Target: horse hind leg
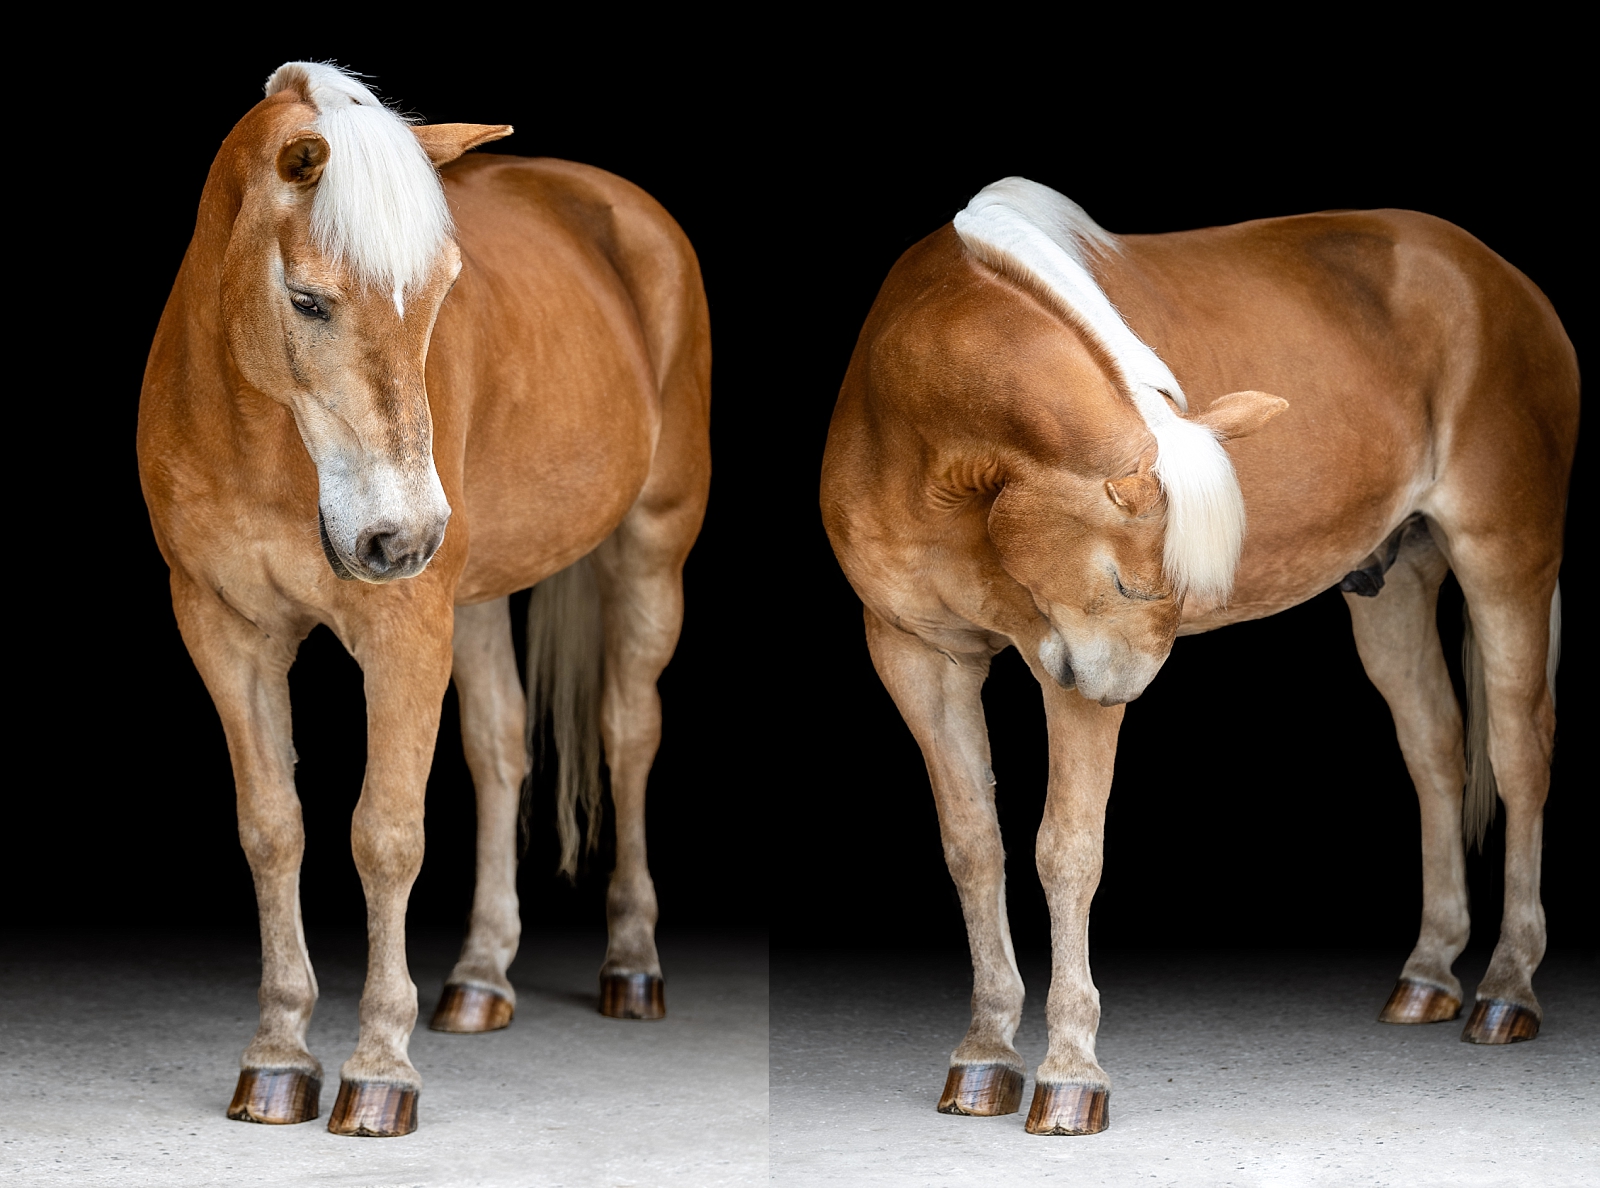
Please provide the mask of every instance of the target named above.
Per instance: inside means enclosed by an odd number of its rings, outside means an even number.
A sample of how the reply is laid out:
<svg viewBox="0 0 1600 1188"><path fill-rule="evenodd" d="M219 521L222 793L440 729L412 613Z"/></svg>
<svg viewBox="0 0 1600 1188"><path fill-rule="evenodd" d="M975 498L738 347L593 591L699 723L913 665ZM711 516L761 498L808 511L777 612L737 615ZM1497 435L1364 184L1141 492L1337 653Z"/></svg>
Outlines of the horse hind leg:
<svg viewBox="0 0 1600 1188"><path fill-rule="evenodd" d="M640 504L593 554L604 622L604 680L600 708L600 723L615 813L616 863L607 889L608 950L601 972L601 1013L614 1018L656 1019L665 1015L664 985L655 938L659 907L648 866L645 826L646 784L661 738L661 706L656 682L675 650L683 618L682 566L699 521L671 512L657 513Z"/></svg>
<svg viewBox="0 0 1600 1188"><path fill-rule="evenodd" d="M527 766L525 731L526 708L522 686L517 673L507 597L482 604L455 608L452 675L458 691L463 747L475 787L477 807L476 880L468 935L429 1024L433 1031L476 1034L506 1027L513 1019L516 997L506 973L520 942L520 918L516 884L518 803Z"/></svg>
<svg viewBox="0 0 1600 1188"><path fill-rule="evenodd" d="M1377 583L1344 585L1357 648L1367 673L1390 707L1401 749L1418 796L1421 822L1423 873L1423 908L1418 940L1379 1019L1387 1023L1412 1024L1446 1021L1459 1016L1463 991L1451 968L1468 941L1469 923L1461 824L1464 765L1461 716L1444 659L1436 624L1437 595L1449 565L1424 525L1417 521L1402 532Z"/></svg>
<svg viewBox="0 0 1600 1188"><path fill-rule="evenodd" d="M1547 934L1540 894L1543 807L1548 794L1555 724L1552 682L1558 607L1553 563L1542 572L1527 572L1537 551L1524 540L1457 543L1454 551L1469 609L1477 670L1469 714L1487 716L1485 756L1506 814L1504 904L1499 938L1487 969L1477 988L1475 1006L1461 1037L1466 1042L1500 1045L1536 1037L1543 1015L1530 981L1544 954Z"/></svg>

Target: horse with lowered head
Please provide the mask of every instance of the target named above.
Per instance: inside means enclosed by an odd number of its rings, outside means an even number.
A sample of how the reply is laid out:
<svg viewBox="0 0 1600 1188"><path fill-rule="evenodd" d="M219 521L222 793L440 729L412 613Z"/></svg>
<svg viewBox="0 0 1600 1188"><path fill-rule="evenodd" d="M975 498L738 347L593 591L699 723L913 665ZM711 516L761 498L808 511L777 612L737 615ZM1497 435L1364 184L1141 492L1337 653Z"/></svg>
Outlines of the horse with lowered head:
<svg viewBox="0 0 1600 1188"><path fill-rule="evenodd" d="M515 844L530 739L554 735L563 869L576 869L582 807L591 849L601 820L599 764L602 745L616 812L617 859L607 895L609 946L601 974L601 1010L616 1017L656 1018L664 1011L655 893L646 862L643 795L661 732L656 680L673 652L683 617L681 570L702 521L709 481L709 326L698 262L682 231L651 197L619 178L575 163L463 153L512 132L506 125L408 125L349 74L327 65L286 63L223 143L204 186L195 231L155 337L144 380L137 437L141 480L183 638L221 716L235 775L240 836L255 881L263 948L260 1026L244 1054L230 1118L289 1124L318 1116L322 1067L305 1042L317 991L301 924L298 875L305 841L296 790L287 674L300 643L318 623L329 626L364 670L368 765L352 824L352 849L368 903L369 963L356 1050L344 1064L330 1131L386 1136L414 1130L420 1077L407 1052L419 1005L404 953L406 902L422 861L424 796L446 684L454 678L478 808L477 879L468 936L432 1022L441 1031L487 1031L509 1024L516 996L505 974L520 941ZM533 585L526 701L514 658L507 595Z"/></svg>
<svg viewBox="0 0 1600 1188"><path fill-rule="evenodd" d="M1275 613L1341 584L1365 670L1388 702L1421 808L1424 905L1419 938L1380 1017L1394 1024L1457 1018L1463 991L1451 968L1469 938L1463 835L1480 838L1497 794L1506 807L1505 904L1499 940L1462 1038L1489 1045L1534 1038L1542 1015L1530 981L1546 946L1539 885L1542 810L1550 780L1564 508L1577 431L1579 380L1574 352L1553 309L1529 280L1458 227L1404 210L1318 214L1173 234L1114 237L1054 190L1014 177L985 188L952 222L906 252L891 272L864 326L833 415L822 474L821 511L839 562L863 602L871 660L926 757L947 861L962 904L974 966L971 1029L952 1055L940 1111L992 1115L1018 1111L1026 1071L1013 1044L1024 996L1007 925L1004 866L981 690L993 655L1016 645L1039 682L1049 727L1050 781L1035 854L1053 922L1048 1054L1038 1073L1026 1129L1033 1134L1091 1134L1107 1126L1110 1080L1094 1055L1100 1003L1087 960L1088 911L1101 871L1104 818L1123 710L1154 679L1177 637ZM1453 569L1469 606L1467 743L1435 625L1437 590Z"/></svg>

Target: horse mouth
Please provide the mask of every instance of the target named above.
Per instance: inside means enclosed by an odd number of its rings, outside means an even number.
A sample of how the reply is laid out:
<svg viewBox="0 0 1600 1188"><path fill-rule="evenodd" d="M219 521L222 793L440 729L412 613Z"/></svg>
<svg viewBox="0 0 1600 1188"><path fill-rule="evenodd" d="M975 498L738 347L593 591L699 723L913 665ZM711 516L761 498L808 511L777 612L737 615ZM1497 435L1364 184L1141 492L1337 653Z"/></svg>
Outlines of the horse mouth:
<svg viewBox="0 0 1600 1188"><path fill-rule="evenodd" d="M357 580L335 551L327 531L323 514L319 507L318 518L320 540L323 552L335 576L342 581L352 581Z"/></svg>

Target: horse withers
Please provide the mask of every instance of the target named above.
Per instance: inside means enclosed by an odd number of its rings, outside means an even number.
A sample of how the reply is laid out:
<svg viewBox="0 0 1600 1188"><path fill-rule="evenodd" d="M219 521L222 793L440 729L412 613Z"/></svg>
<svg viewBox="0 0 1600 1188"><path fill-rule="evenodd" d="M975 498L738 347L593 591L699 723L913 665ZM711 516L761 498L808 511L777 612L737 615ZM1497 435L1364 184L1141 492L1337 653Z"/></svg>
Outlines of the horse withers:
<svg viewBox="0 0 1600 1188"><path fill-rule="evenodd" d="M1104 818L1123 708L1153 680L1177 637L1275 613L1341 583L1365 670L1388 702L1421 808L1424 903L1419 937L1380 1019L1419 1024L1458 1017L1463 991L1451 968L1469 938L1463 834L1480 836L1497 792L1506 809L1505 906L1498 942L1462 1039L1491 1045L1534 1037L1542 1014L1530 981L1546 947L1539 887L1542 807L1549 787L1564 506L1578 427L1576 356L1551 306L1530 281L1461 229L1405 210L1316 214L1183 233L1112 237L1061 194L1016 177L984 189L952 222L908 250L890 273L861 333L832 418L821 482L822 515L840 564L862 600L871 660L925 755L946 856L962 905L975 969L971 1029L952 1055L940 1111L991 1116L1018 1110L1026 1071L1012 1042L1024 1001L1006 917L1003 859L981 691L993 655L1015 645L1041 685L1051 766L1036 859L1053 921L1048 1053L1038 1072L1026 1129L1035 1134L1091 1134L1107 1126L1110 1080L1094 1056L1100 1004L1087 957L1088 909L1100 876ZM1467 742L1436 629L1437 589L1453 570L1469 607Z"/></svg>
<svg viewBox="0 0 1600 1188"><path fill-rule="evenodd" d="M468 936L432 1022L441 1031L486 1031L507 1025L516 1001L506 973L521 936L515 880L519 797L528 768L526 735L554 734L563 868L574 871L582 845L576 809L587 811L587 844L597 841L602 745L616 814L617 858L607 894L609 946L601 974L601 1010L617 1017L658 1018L665 1009L644 833L644 790L661 732L656 681L675 647L683 615L681 569L701 526L709 482L709 326L698 261L679 227L646 193L613 175L574 163L463 153L511 133L509 126L406 124L352 77L324 64L288 63L270 77L265 98L229 134L210 169L190 245L156 334L143 383L138 440L141 479L183 638L222 718L236 782L240 836L255 882L263 946L260 1026L244 1054L230 1118L291 1124L318 1116L322 1067L305 1042L317 990L300 922L299 875L304 838L296 790L287 674L301 640L319 623L330 627L364 670L369 760L352 824L352 848L368 904L369 964L355 1052L343 1066L330 1131L389 1136L414 1130L420 1076L406 1054L418 1007L403 948L406 904L423 856L423 799L446 686L454 678L478 807L477 880ZM513 653L508 594L533 585L526 702Z"/></svg>

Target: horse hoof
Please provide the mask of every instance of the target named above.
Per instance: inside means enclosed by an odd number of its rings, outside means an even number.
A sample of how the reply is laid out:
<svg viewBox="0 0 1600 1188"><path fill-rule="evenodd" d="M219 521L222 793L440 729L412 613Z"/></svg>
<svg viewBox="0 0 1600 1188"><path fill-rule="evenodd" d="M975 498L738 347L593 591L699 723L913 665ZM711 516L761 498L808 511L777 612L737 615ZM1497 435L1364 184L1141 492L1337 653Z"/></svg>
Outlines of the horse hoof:
<svg viewBox="0 0 1600 1188"><path fill-rule="evenodd" d="M1461 1001L1441 988L1424 982L1403 978L1398 982L1378 1018L1380 1022L1395 1024L1424 1024L1452 1020L1460 1016Z"/></svg>
<svg viewBox="0 0 1600 1188"><path fill-rule="evenodd" d="M1538 1035L1541 1019L1532 1011L1515 1003L1492 999L1477 1001L1461 1036L1463 1042L1491 1045L1507 1044L1532 1040Z"/></svg>
<svg viewBox="0 0 1600 1188"><path fill-rule="evenodd" d="M1024 1078L1021 1072L1001 1064L956 1065L950 1068L945 1086L937 1107L939 1112L953 1115L994 1116L1016 1113L1020 1107Z"/></svg>
<svg viewBox="0 0 1600 1188"><path fill-rule="evenodd" d="M647 974L602 975L600 989L600 1014L611 1018L652 1020L663 1018L665 1014L663 978Z"/></svg>
<svg viewBox="0 0 1600 1188"><path fill-rule="evenodd" d="M1109 1090L1091 1086L1070 1084L1056 1085L1038 1083L1035 1088L1026 1128L1029 1134L1062 1136L1095 1134L1105 1130L1109 1123Z"/></svg>
<svg viewBox="0 0 1600 1188"><path fill-rule="evenodd" d="M308 1073L300 1070L248 1069L241 1071L232 1100L227 1111L227 1117L234 1120L268 1124L295 1124L315 1119L319 1114L321 1080Z"/></svg>
<svg viewBox="0 0 1600 1188"><path fill-rule="evenodd" d="M449 1033L482 1033L506 1028L512 1020L514 1013L514 1004L502 995L491 990L476 986L446 985L429 1025L431 1030Z"/></svg>
<svg viewBox="0 0 1600 1188"><path fill-rule="evenodd" d="M349 1136L372 1137L392 1137L410 1134L417 1129L417 1090L406 1086L382 1083L342 1081L328 1125L330 1133Z"/></svg>

